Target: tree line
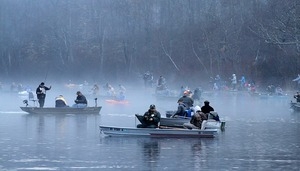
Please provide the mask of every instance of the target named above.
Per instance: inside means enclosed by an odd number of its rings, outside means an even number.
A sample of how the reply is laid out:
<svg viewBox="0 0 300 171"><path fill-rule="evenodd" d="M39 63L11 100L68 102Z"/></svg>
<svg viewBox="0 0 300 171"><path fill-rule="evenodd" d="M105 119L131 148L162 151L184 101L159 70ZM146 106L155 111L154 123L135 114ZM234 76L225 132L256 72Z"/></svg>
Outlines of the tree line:
<svg viewBox="0 0 300 171"><path fill-rule="evenodd" d="M300 2L296 0L281 1L277 0L257 0L253 1L243 0L209 0L104 0L2 0L0 4L0 56L1 60L0 74L1 78L41 78L50 73L55 73L57 79L72 78L82 78L96 80L126 80L137 77L145 72L150 71L157 75L163 75L171 81L180 81L187 82L197 79L207 80L218 74L226 78L230 77L234 72L239 77L243 75L255 81L265 83L281 81L282 85L290 84L292 78L298 74L300 65Z"/></svg>

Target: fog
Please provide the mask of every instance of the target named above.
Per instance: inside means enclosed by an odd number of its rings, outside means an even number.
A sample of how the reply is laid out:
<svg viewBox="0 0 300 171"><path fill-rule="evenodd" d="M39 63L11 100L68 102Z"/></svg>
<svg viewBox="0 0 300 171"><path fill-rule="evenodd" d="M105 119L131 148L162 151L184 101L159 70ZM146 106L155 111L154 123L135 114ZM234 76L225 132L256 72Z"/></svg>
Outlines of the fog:
<svg viewBox="0 0 300 171"><path fill-rule="evenodd" d="M191 0L187 1L175 0L143 0L139 1L127 0L87 0L33 1L12 0L0 2L0 46L0 81L4 84L18 83L38 85L42 80L50 84L64 84L70 80L77 84L82 83L85 79L90 83L96 83L103 84L107 82L114 84L138 84L144 72L149 71L153 73L156 79L161 75L166 77L170 86L174 89L183 85L207 87L208 82L218 74L226 81L234 73L239 77L243 76L263 86L271 84L278 84L287 89L295 87L291 81L299 73L299 32L298 11L299 5L297 0L288 1L272 0L247 1L233 0L224 1L212 0Z"/></svg>

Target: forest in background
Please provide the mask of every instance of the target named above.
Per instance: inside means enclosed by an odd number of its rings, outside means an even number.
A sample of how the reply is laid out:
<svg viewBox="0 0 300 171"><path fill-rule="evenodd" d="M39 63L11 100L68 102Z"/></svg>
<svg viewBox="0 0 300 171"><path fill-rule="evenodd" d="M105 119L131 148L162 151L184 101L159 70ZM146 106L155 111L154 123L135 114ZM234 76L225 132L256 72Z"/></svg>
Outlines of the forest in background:
<svg viewBox="0 0 300 171"><path fill-rule="evenodd" d="M93 82L114 81L119 82L140 79L144 72L151 71L157 79L162 74L170 84L184 82L188 84L196 80L206 82L218 74L227 80L234 72L239 79L242 75L261 84L279 84L285 87L289 87L292 79L296 77L300 70L300 4L299 0L170 0L1 0L0 8L0 80L19 80L36 79L41 80L48 76L61 81L69 79L95 81Z"/></svg>

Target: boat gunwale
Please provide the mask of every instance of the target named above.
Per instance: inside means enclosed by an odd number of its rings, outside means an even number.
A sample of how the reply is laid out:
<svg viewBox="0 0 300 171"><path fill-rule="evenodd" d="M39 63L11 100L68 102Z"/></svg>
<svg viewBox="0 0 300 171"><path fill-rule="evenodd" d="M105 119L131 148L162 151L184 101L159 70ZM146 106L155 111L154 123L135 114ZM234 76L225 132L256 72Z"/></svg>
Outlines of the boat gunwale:
<svg viewBox="0 0 300 171"><path fill-rule="evenodd" d="M30 107L26 106L28 107L20 107L22 111L23 111L29 114L100 114L100 112L102 108L102 106L92 107L81 108L63 107L60 108L50 107L41 108L37 107Z"/></svg>

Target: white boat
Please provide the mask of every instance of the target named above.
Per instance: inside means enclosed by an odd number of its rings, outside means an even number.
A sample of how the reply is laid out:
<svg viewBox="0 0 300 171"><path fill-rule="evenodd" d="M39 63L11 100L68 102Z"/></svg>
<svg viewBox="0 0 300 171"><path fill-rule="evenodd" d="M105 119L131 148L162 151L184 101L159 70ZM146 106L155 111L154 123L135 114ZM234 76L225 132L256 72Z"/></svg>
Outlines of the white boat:
<svg viewBox="0 0 300 171"><path fill-rule="evenodd" d="M139 128L129 127L125 127L105 126L101 125L99 127L100 129L100 133L109 136L121 136L142 137L157 137L174 138L172 137L181 138L213 138L217 135L218 131L217 129L205 129L207 130L193 129L173 128L161 128L163 127L157 128Z"/></svg>

